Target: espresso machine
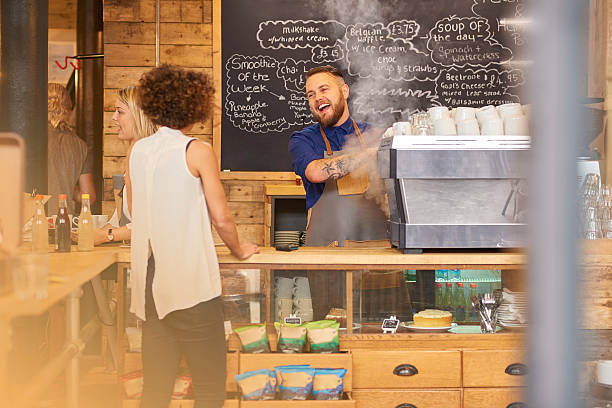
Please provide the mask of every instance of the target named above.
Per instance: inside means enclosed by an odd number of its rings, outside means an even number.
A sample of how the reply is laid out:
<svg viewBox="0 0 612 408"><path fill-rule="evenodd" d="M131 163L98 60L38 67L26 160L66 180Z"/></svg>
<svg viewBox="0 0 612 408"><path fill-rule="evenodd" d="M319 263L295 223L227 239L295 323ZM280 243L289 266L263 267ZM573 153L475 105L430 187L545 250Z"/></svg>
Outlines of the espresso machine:
<svg viewBox="0 0 612 408"><path fill-rule="evenodd" d="M384 137L378 151L378 165L388 196L390 214L389 225L392 246L402 249L407 253L420 252L424 249L515 248L522 247L526 244L527 190L527 176L530 141L529 136L401 136Z"/></svg>

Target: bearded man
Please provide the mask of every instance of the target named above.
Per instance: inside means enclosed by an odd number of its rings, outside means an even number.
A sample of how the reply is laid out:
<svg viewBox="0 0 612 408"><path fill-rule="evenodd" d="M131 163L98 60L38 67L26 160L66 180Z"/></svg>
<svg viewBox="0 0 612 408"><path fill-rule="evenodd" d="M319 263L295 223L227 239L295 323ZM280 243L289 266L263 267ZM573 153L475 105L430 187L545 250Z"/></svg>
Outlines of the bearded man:
<svg viewBox="0 0 612 408"><path fill-rule="evenodd" d="M292 134L289 143L295 173L301 176L306 192L306 206L308 210L308 222L306 236L306 246L343 246L346 241L384 240L388 239L385 215L374 201L366 199L363 194L368 188L368 173L358 170L367 162L376 160L377 146L367 146L362 135L369 126L364 123L357 123L351 117L348 106L349 88L338 69L328 65L310 69L306 75L306 93L311 111L317 123ZM338 306L344 297L342 282L332 282L334 274L325 274L327 279L314 278L317 272L308 274L313 298L314 319L323 318L331 306ZM350 138L356 138L362 149L352 153L338 153Z"/></svg>

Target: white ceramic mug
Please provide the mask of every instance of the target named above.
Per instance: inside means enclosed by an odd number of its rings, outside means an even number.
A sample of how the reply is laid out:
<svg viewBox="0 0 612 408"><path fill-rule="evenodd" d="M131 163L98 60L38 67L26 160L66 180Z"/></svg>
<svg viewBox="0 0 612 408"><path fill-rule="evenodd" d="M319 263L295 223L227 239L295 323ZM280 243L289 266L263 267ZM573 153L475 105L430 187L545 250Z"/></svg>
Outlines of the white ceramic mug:
<svg viewBox="0 0 612 408"><path fill-rule="evenodd" d="M107 224L108 219L108 215L94 215L92 216L94 228L98 229L103 227L103 226Z"/></svg>
<svg viewBox="0 0 612 408"><path fill-rule="evenodd" d="M490 105L479 108L479 109L476 110L476 115L478 122L482 125L486 120L493 119L499 119L499 116L497 111L494 106Z"/></svg>
<svg viewBox="0 0 612 408"><path fill-rule="evenodd" d="M429 117L432 122L439 119L446 118L450 118L450 114L448 108L444 106L433 106L435 107L430 107L428 110Z"/></svg>
<svg viewBox="0 0 612 408"><path fill-rule="evenodd" d="M523 113L527 118L529 124L531 121L531 104L526 104L522 106Z"/></svg>
<svg viewBox="0 0 612 408"><path fill-rule="evenodd" d="M471 107L458 107L453 110L454 112L454 119L456 123L470 119L475 119L475 109Z"/></svg>
<svg viewBox="0 0 612 408"><path fill-rule="evenodd" d="M496 108L501 118L504 119L505 117L521 115L523 114L522 106L518 103L505 103L507 104L498 105Z"/></svg>
<svg viewBox="0 0 612 408"><path fill-rule="evenodd" d="M457 132L454 121L449 117L444 117L446 118L441 118L433 121L434 129L434 134L439 136L443 136L456 135Z"/></svg>
<svg viewBox="0 0 612 408"><path fill-rule="evenodd" d="M606 385L612 385L612 360L599 360L597 363L597 379L598 383Z"/></svg>
<svg viewBox="0 0 612 408"><path fill-rule="evenodd" d="M470 118L456 123L457 130L457 134L460 135L472 136L473 135L480 135L480 129L477 120L474 118Z"/></svg>
<svg viewBox="0 0 612 408"><path fill-rule="evenodd" d="M481 135L496 136L503 135L504 133L503 123L501 119L497 117L498 118L492 118L488 119L481 123Z"/></svg>
<svg viewBox="0 0 612 408"><path fill-rule="evenodd" d="M504 119L504 131L506 135L521 136L525 136L529 135L529 130L527 117L523 115L517 115L515 116L506 116Z"/></svg>
<svg viewBox="0 0 612 408"><path fill-rule="evenodd" d="M395 122L393 125L393 135L396 136L407 135L411 135L412 133L412 126L410 122Z"/></svg>

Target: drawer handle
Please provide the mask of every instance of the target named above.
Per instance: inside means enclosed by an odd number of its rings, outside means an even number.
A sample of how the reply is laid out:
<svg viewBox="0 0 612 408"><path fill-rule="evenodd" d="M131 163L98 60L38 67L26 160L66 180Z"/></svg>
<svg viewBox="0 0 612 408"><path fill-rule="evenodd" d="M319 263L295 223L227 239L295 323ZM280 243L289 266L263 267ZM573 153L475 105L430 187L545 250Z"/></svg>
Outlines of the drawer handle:
<svg viewBox="0 0 612 408"><path fill-rule="evenodd" d="M407 403L403 403L398 405L394 408L418 408L415 405Z"/></svg>
<svg viewBox="0 0 612 408"><path fill-rule="evenodd" d="M520 402L514 402L512 403L508 404L506 408L527 408L527 404Z"/></svg>
<svg viewBox="0 0 612 408"><path fill-rule="evenodd" d="M412 376L418 374L418 369L414 366L410 364L401 364L394 368L393 373L394 375L401 376ZM410 408L410 404L409 404L406 408Z"/></svg>
<svg viewBox="0 0 612 408"><path fill-rule="evenodd" d="M527 366L523 364L519 363L515 363L507 366L506 370L505 368L505 373L510 375L517 376L522 376L527 374Z"/></svg>

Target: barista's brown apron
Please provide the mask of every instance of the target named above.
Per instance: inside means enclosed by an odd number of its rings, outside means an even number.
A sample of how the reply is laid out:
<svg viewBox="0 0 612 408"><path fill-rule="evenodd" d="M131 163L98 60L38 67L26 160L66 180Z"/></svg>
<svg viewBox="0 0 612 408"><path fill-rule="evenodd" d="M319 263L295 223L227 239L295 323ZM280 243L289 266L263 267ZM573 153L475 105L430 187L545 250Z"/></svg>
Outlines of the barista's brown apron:
<svg viewBox="0 0 612 408"><path fill-rule="evenodd" d="M306 234L306 246L337 246L343 246L345 240L359 241L388 239L387 224L385 215L374 201L366 199L363 194L364 190L359 194L339 195L338 190L338 183L333 178L326 181L322 195L311 209ZM342 307L344 296L344 279L343 274L336 273L326 273L326 271L313 271L308 273L311 289L314 319L323 319L331 307ZM320 130L326 146L325 158L333 157L333 153L328 140L322 128ZM355 180L344 188L348 190L360 190L360 186L364 184L362 180ZM361 133L353 120L355 132L363 147L365 147Z"/></svg>
<svg viewBox="0 0 612 408"><path fill-rule="evenodd" d="M385 215L375 202L364 197L363 180L354 179L343 189L357 191L361 193L342 195L338 193L338 185L346 176L337 181L332 179L326 181L322 195L311 209L306 234L306 246L328 246L336 241L342 247L345 240L363 241L368 240L383 240L388 238ZM319 129L326 145L325 158L334 157L328 140L322 128ZM361 133L353 120L355 132L363 147L365 147Z"/></svg>

